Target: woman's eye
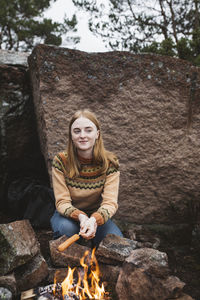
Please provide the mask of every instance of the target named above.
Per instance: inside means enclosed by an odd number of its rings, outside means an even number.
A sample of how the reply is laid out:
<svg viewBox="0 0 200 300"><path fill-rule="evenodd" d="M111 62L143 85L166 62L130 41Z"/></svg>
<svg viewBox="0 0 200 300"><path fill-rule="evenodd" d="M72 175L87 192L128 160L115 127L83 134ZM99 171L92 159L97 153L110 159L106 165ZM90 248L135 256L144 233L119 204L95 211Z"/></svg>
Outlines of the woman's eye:
<svg viewBox="0 0 200 300"><path fill-rule="evenodd" d="M76 134L80 133L80 131L78 130L74 130L75 135Z"/></svg>
<svg viewBox="0 0 200 300"><path fill-rule="evenodd" d="M86 132L88 133L92 132L92 129L87 129Z"/></svg>

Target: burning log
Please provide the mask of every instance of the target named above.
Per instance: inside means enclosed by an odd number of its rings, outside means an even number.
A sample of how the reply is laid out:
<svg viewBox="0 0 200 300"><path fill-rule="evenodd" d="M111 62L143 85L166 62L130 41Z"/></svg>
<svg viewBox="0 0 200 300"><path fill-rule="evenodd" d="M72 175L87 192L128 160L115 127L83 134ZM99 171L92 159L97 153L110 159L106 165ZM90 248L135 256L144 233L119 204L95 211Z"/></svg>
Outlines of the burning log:
<svg viewBox="0 0 200 300"><path fill-rule="evenodd" d="M21 296L21 300L79 300L80 298L73 292L69 292L69 295L64 295L64 299L62 293L62 284L60 283L56 283L58 284L51 284L46 286L28 290L29 291L22 292Z"/></svg>

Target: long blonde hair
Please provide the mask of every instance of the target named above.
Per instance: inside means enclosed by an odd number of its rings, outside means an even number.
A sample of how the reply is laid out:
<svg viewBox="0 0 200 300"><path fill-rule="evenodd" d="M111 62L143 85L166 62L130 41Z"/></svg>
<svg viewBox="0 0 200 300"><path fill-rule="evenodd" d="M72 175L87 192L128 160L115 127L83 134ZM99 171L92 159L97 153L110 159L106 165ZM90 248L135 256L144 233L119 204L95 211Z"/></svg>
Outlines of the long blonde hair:
<svg viewBox="0 0 200 300"><path fill-rule="evenodd" d="M80 110L76 112L75 113L72 117L69 124L69 138L67 148L67 155L68 153L66 171L67 169L67 175L71 178L79 176L81 165L80 167L80 163L78 159L77 151L74 145L72 140L71 127L75 120L81 117L84 117L88 119L94 123L99 133L98 140L97 138L93 149L93 163L99 165L101 165L101 174L106 173L107 170L110 162L117 168L120 166L116 157L112 152L108 151L105 149L103 141L99 122L97 119L96 115L92 112L86 109L83 110Z"/></svg>

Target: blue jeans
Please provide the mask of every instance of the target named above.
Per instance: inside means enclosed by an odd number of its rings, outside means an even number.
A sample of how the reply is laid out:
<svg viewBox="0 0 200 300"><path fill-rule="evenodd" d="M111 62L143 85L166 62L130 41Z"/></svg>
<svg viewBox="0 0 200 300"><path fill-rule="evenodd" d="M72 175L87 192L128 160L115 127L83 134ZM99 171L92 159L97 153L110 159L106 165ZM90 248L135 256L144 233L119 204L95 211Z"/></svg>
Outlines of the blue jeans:
<svg viewBox="0 0 200 300"><path fill-rule="evenodd" d="M51 226L54 233L54 238L57 238L63 235L65 235L68 237L70 237L75 234L79 233L80 229L80 227L79 222L77 222L72 219L65 217L61 215L56 211L55 210L54 214L51 219ZM123 237L122 233L115 223L110 219L106 222L106 223L97 227L97 231L95 236L92 240L92 246L98 248L99 244L107 234L114 234Z"/></svg>

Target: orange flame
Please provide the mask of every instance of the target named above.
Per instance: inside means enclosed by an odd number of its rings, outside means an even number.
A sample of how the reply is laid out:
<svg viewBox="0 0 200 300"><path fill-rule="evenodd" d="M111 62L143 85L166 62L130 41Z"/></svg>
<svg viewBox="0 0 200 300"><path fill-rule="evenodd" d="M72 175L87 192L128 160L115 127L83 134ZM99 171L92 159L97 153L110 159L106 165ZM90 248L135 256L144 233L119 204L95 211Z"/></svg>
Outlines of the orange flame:
<svg viewBox="0 0 200 300"><path fill-rule="evenodd" d="M74 274L76 268L70 269L72 268L68 267L68 272L66 277L61 284L62 288L62 296L64 300L65 295L70 296L74 295L78 296L80 300L91 299L104 299L106 294L103 283L100 285L100 273L99 266L97 260L95 256L95 248L93 248L91 256L89 251L85 252L83 257L80 260L80 265L82 266L83 270L78 271L78 278L77 283L75 283ZM56 284L55 280L53 284Z"/></svg>

